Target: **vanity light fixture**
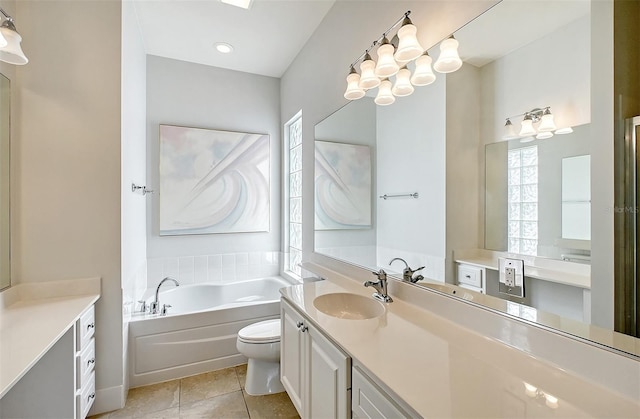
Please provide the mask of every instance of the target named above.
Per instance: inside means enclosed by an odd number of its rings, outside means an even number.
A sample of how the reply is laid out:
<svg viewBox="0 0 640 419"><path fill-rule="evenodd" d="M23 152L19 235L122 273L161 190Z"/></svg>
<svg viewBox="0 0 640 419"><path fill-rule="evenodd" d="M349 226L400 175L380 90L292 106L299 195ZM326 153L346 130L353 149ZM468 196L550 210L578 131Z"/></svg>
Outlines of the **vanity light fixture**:
<svg viewBox="0 0 640 419"><path fill-rule="evenodd" d="M0 11L4 20L0 26L0 60L11 64L20 65L28 64L28 60L21 48L22 37L17 31L14 23L14 19L1 8Z"/></svg>
<svg viewBox="0 0 640 419"><path fill-rule="evenodd" d="M552 409L558 409L558 398L526 382L523 382L525 389L525 394L529 397L536 400L541 404L544 403L548 407Z"/></svg>
<svg viewBox="0 0 640 419"><path fill-rule="evenodd" d="M393 103L396 97L406 96L412 94L415 86L425 86L434 82L436 77L431 67L432 59L420 44L416 36L417 29L409 17L412 11L408 11L379 37L373 41L369 48L351 64L344 97L349 100L356 100L362 97L367 90L379 87L379 91L375 100L376 104L387 105ZM438 71L445 73L456 71L463 64L457 52L458 41L451 36L443 41L441 47L442 53L434 67ZM376 48L378 60L377 64L371 57L371 52ZM399 25L402 25L396 34L390 38L390 32ZM355 69L358 62L360 71L359 76ZM355 81L359 80L356 88ZM395 76L395 80L389 80Z"/></svg>
<svg viewBox="0 0 640 419"><path fill-rule="evenodd" d="M507 117L504 129L503 140L509 140L521 138L520 142L528 142L537 139L539 140L551 138L554 134L568 134L574 131L569 127L565 127L557 129L549 106L542 108L536 108L522 114ZM511 120L519 116L523 116L519 132L516 134L515 127Z"/></svg>

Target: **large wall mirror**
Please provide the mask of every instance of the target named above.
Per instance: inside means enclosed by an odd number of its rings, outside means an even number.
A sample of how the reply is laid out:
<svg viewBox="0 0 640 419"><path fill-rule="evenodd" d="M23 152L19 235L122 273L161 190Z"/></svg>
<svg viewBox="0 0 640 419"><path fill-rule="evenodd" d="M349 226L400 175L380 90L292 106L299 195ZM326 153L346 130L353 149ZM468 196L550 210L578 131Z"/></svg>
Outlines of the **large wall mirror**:
<svg viewBox="0 0 640 419"><path fill-rule="evenodd" d="M11 244L10 233L10 100L11 96L10 89L10 80L0 73L0 289L3 289L11 285L10 245Z"/></svg>
<svg viewBox="0 0 640 419"><path fill-rule="evenodd" d="M423 275L433 282L455 284L455 251L475 248L484 251L504 251L526 258L530 256L589 267L591 243L590 164L593 145L591 103L591 4L589 0L545 2L504 0L454 33L464 64L456 73L438 75L434 84L417 88L411 96L399 98L390 106L376 106L371 95L345 105L315 126L315 141L333 145L333 154L316 146L315 204L316 210L315 253L369 269L383 268L400 277L403 265L389 261L400 256L414 268L424 266ZM536 139L521 137L507 141L503 138L505 121L509 116L518 127L525 112L550 106L557 128L567 128L564 135ZM538 184L535 197L514 202L515 178L520 182ZM527 232L517 242L509 237L516 227ZM369 200L352 192L370 187ZM579 299L590 305L588 292L578 291ZM467 219L473 219L477 229L465 231ZM558 307L563 305L558 293L549 293ZM366 159L367 165L351 164L349 159ZM550 326L564 329L562 310L559 321ZM495 308L489 298L476 300ZM516 157L528 164L515 167ZM538 322L543 323L544 313L538 312ZM434 58L440 53L434 49L428 51ZM598 341L625 351L625 347ZM354 220L366 220L353 225Z"/></svg>

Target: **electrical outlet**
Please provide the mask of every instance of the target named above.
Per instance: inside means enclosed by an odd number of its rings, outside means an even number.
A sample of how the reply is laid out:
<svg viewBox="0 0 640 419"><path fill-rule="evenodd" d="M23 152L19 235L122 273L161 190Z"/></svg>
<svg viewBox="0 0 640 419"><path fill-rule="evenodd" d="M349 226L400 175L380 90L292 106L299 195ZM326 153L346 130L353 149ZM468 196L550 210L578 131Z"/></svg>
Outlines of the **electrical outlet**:
<svg viewBox="0 0 640 419"><path fill-rule="evenodd" d="M507 267L505 270L505 285L511 287L515 287L516 270L513 268Z"/></svg>

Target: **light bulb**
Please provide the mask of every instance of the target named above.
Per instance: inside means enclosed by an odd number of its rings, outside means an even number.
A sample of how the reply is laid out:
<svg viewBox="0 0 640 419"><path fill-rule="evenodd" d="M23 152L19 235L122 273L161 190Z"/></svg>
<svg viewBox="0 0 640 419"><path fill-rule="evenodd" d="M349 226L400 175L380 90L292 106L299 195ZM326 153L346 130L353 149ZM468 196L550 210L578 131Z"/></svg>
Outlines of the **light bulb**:
<svg viewBox="0 0 640 419"><path fill-rule="evenodd" d="M440 54L433 67L437 71L441 73L448 73L456 71L462 66L462 62L458 54L458 47L459 43L452 35L451 37L441 42L440 47Z"/></svg>
<svg viewBox="0 0 640 419"><path fill-rule="evenodd" d="M361 72L359 87L365 90L377 87L380 83L380 79L376 76L374 71L375 67L375 62L371 58L368 52L365 55L364 59L360 66Z"/></svg>
<svg viewBox="0 0 640 419"><path fill-rule="evenodd" d="M512 123L508 117L507 119L504 128L504 134L502 138L505 140L511 140L517 138L518 138L518 134L516 133L514 125Z"/></svg>
<svg viewBox="0 0 640 419"><path fill-rule="evenodd" d="M355 70L353 66L351 66L350 73L346 78L347 82L347 88L344 94L344 97L349 100L356 100L361 98L365 95L365 91L359 87L360 76Z"/></svg>
<svg viewBox="0 0 640 419"><path fill-rule="evenodd" d="M521 129L519 133L519 136L524 137L532 136L536 135L536 131L534 127L533 128L533 123L532 118L530 114L526 114L521 124Z"/></svg>
<svg viewBox="0 0 640 419"><path fill-rule="evenodd" d="M399 71L400 67L396 62L394 58L394 46L390 44L386 36L383 36L382 44L380 46L377 51L378 56L378 60L375 69L375 74L380 78L386 78L390 77L394 75Z"/></svg>
<svg viewBox="0 0 640 419"><path fill-rule="evenodd" d="M414 92L414 88L410 81L411 72L406 68L402 68L397 74L395 84L392 90L393 95L397 97L401 97L410 95Z"/></svg>
<svg viewBox="0 0 640 419"><path fill-rule="evenodd" d="M389 105L395 102L395 98L392 93L391 89L393 84L388 80L385 79L380 83L377 96L374 100L375 103L382 106Z"/></svg>
<svg viewBox="0 0 640 419"><path fill-rule="evenodd" d="M553 119L553 113L552 115L548 106L544 111L538 128L538 132L550 132L556 130L556 126Z"/></svg>
<svg viewBox="0 0 640 419"><path fill-rule="evenodd" d="M421 55L424 50L419 43L416 36L417 28L414 26L409 18L405 16L402 25L397 34L399 41L398 47L394 57L397 62L405 63L415 59Z"/></svg>
<svg viewBox="0 0 640 419"><path fill-rule="evenodd" d="M416 61L415 60L416 66L413 76L411 78L411 83L415 86L425 86L430 84L435 81L436 77L431 68L432 59L426 51L422 56L418 57Z"/></svg>
<svg viewBox="0 0 640 419"><path fill-rule="evenodd" d="M558 406L558 399L555 397L549 394L545 393L544 395L545 399L545 402L547 406L553 409L556 409Z"/></svg>
<svg viewBox="0 0 640 419"><path fill-rule="evenodd" d="M526 382L523 382L525 387L525 394L530 397L533 398L535 398L537 394L537 388L534 386Z"/></svg>

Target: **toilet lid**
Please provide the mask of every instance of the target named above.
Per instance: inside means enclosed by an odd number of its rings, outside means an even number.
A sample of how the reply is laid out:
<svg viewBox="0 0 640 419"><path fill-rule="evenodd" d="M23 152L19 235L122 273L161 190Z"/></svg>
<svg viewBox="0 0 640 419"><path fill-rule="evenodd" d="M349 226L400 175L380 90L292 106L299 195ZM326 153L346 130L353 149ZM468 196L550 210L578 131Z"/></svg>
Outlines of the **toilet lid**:
<svg viewBox="0 0 640 419"><path fill-rule="evenodd" d="M274 320L261 321L242 328L238 333L238 337L243 341L258 342L263 343L276 341L280 341L280 330L281 324L280 319L272 319Z"/></svg>

